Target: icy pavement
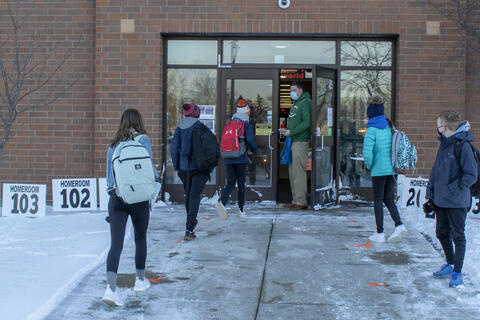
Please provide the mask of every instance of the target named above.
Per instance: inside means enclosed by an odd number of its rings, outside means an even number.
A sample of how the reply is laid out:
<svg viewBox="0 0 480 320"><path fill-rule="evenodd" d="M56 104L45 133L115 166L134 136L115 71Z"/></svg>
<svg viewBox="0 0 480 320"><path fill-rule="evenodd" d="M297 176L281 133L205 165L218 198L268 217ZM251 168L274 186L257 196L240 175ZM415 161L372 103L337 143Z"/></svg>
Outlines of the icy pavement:
<svg viewBox="0 0 480 320"><path fill-rule="evenodd" d="M444 261L439 252L417 231L407 221L406 225L410 232L397 243L374 244L365 246L374 227L373 209L362 207L335 208L318 211L291 212L273 205L248 204L248 218L241 219L233 215L226 221L219 218L211 205L201 205L196 241L183 242L185 218L182 205L173 205L155 209L150 220L147 264L148 276L159 281L144 293L134 293L134 244L130 239L125 245L120 264L119 281L126 304L119 308L107 306L101 300L105 287L105 267L104 263L87 275L62 303L48 315L46 319L186 319L444 319L479 319L480 301L477 297L477 285L466 275L467 289L448 289L448 279L434 279L431 275ZM387 237L393 230L392 222L385 211L385 224Z"/></svg>

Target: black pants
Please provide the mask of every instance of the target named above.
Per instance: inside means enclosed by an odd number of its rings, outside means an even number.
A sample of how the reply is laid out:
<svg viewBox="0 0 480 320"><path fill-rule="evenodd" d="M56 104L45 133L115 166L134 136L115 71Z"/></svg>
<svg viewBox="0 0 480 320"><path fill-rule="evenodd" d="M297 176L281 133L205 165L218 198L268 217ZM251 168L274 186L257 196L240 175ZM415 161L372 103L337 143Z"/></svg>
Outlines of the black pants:
<svg viewBox="0 0 480 320"><path fill-rule="evenodd" d="M454 271L460 273L462 270L466 247L465 228L466 214L466 209L462 208L444 208L436 207L436 235L441 244L446 257L447 263L454 265ZM453 249L452 240L455 246L455 250Z"/></svg>
<svg viewBox="0 0 480 320"><path fill-rule="evenodd" d="M241 211L243 211L245 200L246 178L248 164L226 164L226 173L227 183L222 193L221 198L221 202L226 205L230 196L230 195L234 188L236 183L238 187L238 205Z"/></svg>
<svg viewBox="0 0 480 320"><path fill-rule="evenodd" d="M375 219L378 233L382 233L384 231L383 224L383 203L386 206L392 218L395 223L395 227L403 224L400 217L399 213L394 201L394 195L395 179L393 175L387 176L376 176L372 177L373 190L374 194L374 203Z"/></svg>
<svg viewBox="0 0 480 320"><path fill-rule="evenodd" d="M209 178L209 172L189 171L178 171L178 175L182 182L184 187L185 195L185 206L187 215L186 230L190 231L194 231L193 230L197 223L197 214L198 214L201 197L204 187L206 183Z"/></svg>
<svg viewBox="0 0 480 320"><path fill-rule="evenodd" d="M136 269L145 269L145 265L147 253L147 243L146 235L149 222L150 206L149 201L146 201L134 204L126 204L115 195L111 195L109 200L108 207L111 238L111 245L107 259L107 272L110 271L117 273L120 257L123 247L126 224L130 214L134 230L135 246L135 261Z"/></svg>

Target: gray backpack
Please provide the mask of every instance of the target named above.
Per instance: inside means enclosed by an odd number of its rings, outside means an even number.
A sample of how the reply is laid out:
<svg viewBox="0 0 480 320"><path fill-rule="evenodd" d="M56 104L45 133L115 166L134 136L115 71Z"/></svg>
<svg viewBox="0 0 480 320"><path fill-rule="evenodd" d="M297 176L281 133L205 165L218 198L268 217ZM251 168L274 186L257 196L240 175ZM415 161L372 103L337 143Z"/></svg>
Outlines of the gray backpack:
<svg viewBox="0 0 480 320"><path fill-rule="evenodd" d="M112 159L113 174L115 182L116 193L125 203L132 204L151 200L156 196L155 187L155 178L153 164L147 149L138 140L144 135L139 135L132 140L124 141L119 143L114 152Z"/></svg>

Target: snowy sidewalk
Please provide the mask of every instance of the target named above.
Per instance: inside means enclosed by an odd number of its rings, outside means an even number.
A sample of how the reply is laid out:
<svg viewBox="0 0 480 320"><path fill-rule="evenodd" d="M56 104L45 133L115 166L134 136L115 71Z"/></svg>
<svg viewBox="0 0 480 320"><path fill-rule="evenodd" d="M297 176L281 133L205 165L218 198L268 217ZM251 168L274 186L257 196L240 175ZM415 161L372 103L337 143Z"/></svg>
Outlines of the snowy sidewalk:
<svg viewBox="0 0 480 320"><path fill-rule="evenodd" d="M152 214L149 230L149 251L147 261L148 276L157 279L158 283L145 292L135 294L132 289L134 280L134 257L133 240L126 243L120 265L119 280L126 303L124 307L116 308L105 305L101 300L105 285L105 264L100 266L86 277L73 291L46 319L55 319L242 319L478 319L480 303L477 297L477 286L466 273L465 280L467 288L463 290L448 288L448 279L442 280L433 279L431 273L443 263L442 257L409 222L415 220L406 218L409 234L398 243L375 244L364 246L374 228L372 208L336 208L313 212L291 212L273 205L260 205L248 204L249 215L245 220L233 216L225 222L217 216L212 206L201 205L197 240L190 242L182 242L185 221L184 210L181 205L171 205L167 208L156 208ZM387 236L393 231L392 223L386 215L385 220Z"/></svg>
<svg viewBox="0 0 480 320"><path fill-rule="evenodd" d="M108 226L104 219L106 212L84 213L71 213L53 214L50 207L46 217L38 218L14 217L0 217L0 272L2 276L0 282L0 312L2 319L14 320L19 319L38 319L47 314L78 284L87 273L105 261L105 255L110 236Z"/></svg>

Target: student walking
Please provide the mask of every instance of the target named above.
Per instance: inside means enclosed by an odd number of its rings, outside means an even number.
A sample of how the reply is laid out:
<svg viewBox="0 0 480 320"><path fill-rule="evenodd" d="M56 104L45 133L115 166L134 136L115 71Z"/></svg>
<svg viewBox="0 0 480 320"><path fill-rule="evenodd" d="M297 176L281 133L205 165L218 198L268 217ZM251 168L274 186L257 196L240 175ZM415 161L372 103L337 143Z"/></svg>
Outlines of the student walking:
<svg viewBox="0 0 480 320"><path fill-rule="evenodd" d="M151 143L146 133L141 115L136 109L129 109L124 111L121 117L120 125L108 149L107 156L107 167L106 171L107 181L107 191L110 196L108 206L108 220L110 224L111 244L106 263L107 271L107 286L102 300L111 305L118 306L122 306L123 302L116 289L117 275L120 257L123 247L126 226L129 215L131 218L134 230L135 248L135 257L136 275L134 291L144 291L150 287L150 282L145 276L145 266L147 254L147 239L146 235L149 222L150 204L148 200L143 201L136 203L128 203L118 196L119 192L114 175L112 159L118 145L125 141L131 140L138 141L146 150L150 157L148 164L151 164L152 154ZM156 180L158 180L158 173L154 168L152 163L151 167Z"/></svg>
<svg viewBox="0 0 480 320"><path fill-rule="evenodd" d="M185 197L185 206L187 215L186 230L184 240L190 241L196 238L194 231L198 223L197 216L199 209L201 197L205 184L210 177L211 170L206 170L202 171L198 169L195 163L192 159L192 133L196 127L202 125L199 120L200 110L197 105L190 103L186 103L182 106L184 117L176 129L171 144L170 152L174 168L174 170L178 171L178 175L182 182L184 187Z"/></svg>
<svg viewBox="0 0 480 320"><path fill-rule="evenodd" d="M246 215L244 208L245 199L246 179L249 161L246 148L244 153L237 157L231 158L229 157L225 158L227 183L216 206L217 213L226 220L228 217L225 206L236 183L238 187L238 197L239 217L245 217ZM232 117L231 123L237 127L234 130L238 131L235 135L242 139L240 136L243 126L243 132L244 142L254 154L257 150L257 146L254 141L254 133L253 128L249 123L250 108L242 98L237 103L237 112ZM235 143L240 143L240 141L235 141Z"/></svg>
<svg viewBox="0 0 480 320"><path fill-rule="evenodd" d="M467 209L471 203L470 187L477 181L478 167L470 143L474 141L472 135L468 132L470 128L468 121L462 121L458 112L452 111L444 111L437 117L437 131L439 135L440 144L435 162L432 169L427 187L426 198L427 202L424 206L424 210L428 211L428 207L432 207L436 212L436 235L440 242L447 262L437 271L432 274L436 278L446 278L451 277L449 287L456 287L463 284L462 270L466 247L465 228Z"/></svg>
<svg viewBox="0 0 480 320"><path fill-rule="evenodd" d="M376 233L370 236L369 240L375 242L385 242L385 237L383 225L383 203L386 206L395 224L395 230L388 240L389 241L397 240L406 231L394 200L394 192L396 172L392 164L391 155L392 133L388 118L384 114L384 106L381 97L374 96L367 109L368 125L364 140L363 151L364 160L366 168L371 171L374 199L374 207L376 227Z"/></svg>

